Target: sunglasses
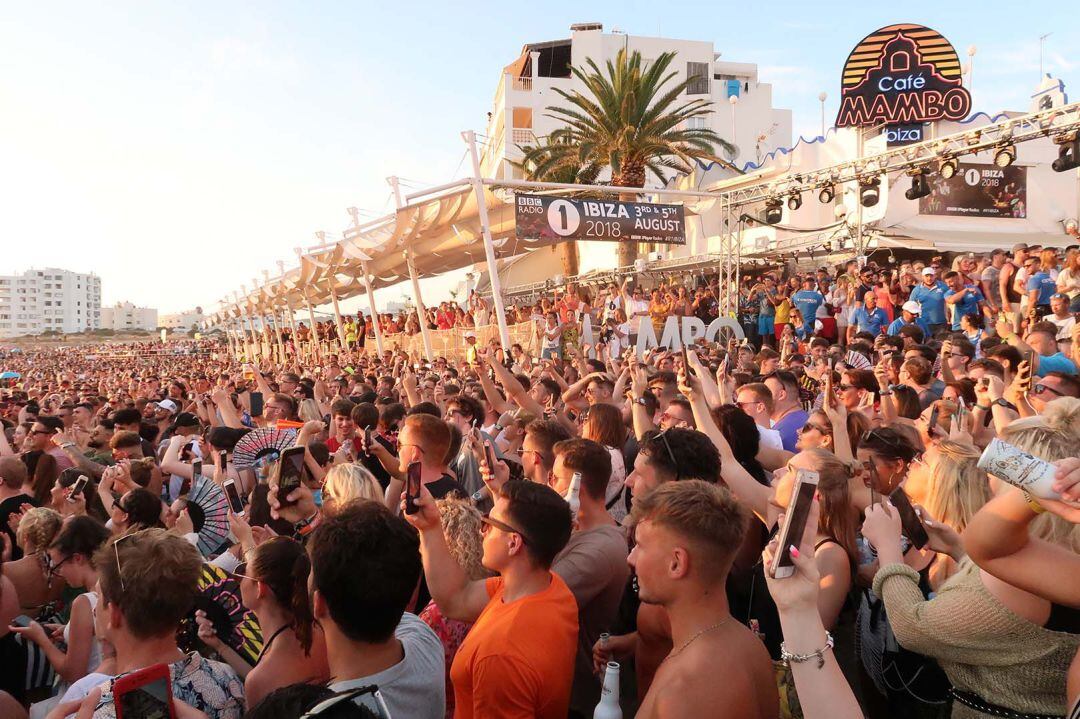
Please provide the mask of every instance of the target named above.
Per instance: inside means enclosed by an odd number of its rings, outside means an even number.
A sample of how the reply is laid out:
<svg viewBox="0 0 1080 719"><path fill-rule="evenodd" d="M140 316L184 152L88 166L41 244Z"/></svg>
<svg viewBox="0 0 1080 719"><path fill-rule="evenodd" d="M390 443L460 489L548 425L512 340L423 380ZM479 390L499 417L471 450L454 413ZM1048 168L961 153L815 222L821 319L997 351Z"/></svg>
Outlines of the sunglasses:
<svg viewBox="0 0 1080 719"><path fill-rule="evenodd" d="M376 685L370 685L344 691L326 699L313 707L309 711L302 715L300 719L309 719L317 717L343 702L352 701L366 694L370 694L377 710L377 719L390 719L390 713L384 699ZM371 709L370 705L364 704L367 708Z"/></svg>
<svg viewBox="0 0 1080 719"><path fill-rule="evenodd" d="M118 548L121 542L136 536L148 530L144 529L126 534L119 537L113 541L114 554L117 568L118 578L120 582L122 591L126 591L123 575L122 565L120 560ZM126 512L118 501L115 506Z"/></svg>
<svg viewBox="0 0 1080 719"><path fill-rule="evenodd" d="M896 448L901 448L904 446L902 441L898 438L891 437L882 433L879 429L875 428L867 431L862 438L862 442L872 441L876 439Z"/></svg>
<svg viewBox="0 0 1080 719"><path fill-rule="evenodd" d="M1032 389L1032 394L1041 394L1045 392L1049 392L1058 396L1066 396L1065 394L1049 386L1042 383L1036 383Z"/></svg>
<svg viewBox="0 0 1080 719"><path fill-rule="evenodd" d="M236 577L256 582L260 581L255 577L247 574L247 562L240 562L231 573Z"/></svg>
<svg viewBox="0 0 1080 719"><path fill-rule="evenodd" d="M832 431L826 429L811 422L808 422L799 430L802 434L811 430L815 430L824 435L830 435Z"/></svg>
<svg viewBox="0 0 1080 719"><path fill-rule="evenodd" d="M675 470L675 480L678 481L681 476L679 469L679 465L676 460L675 455L671 447L668 439L666 435L671 430L663 430L656 435L654 439L660 439L662 442L665 448L670 461Z"/></svg>
<svg viewBox="0 0 1080 719"><path fill-rule="evenodd" d="M519 535L526 545L530 544L528 537L522 531L517 529L506 523L488 516L481 517L482 529L489 527L493 527L507 533Z"/></svg>

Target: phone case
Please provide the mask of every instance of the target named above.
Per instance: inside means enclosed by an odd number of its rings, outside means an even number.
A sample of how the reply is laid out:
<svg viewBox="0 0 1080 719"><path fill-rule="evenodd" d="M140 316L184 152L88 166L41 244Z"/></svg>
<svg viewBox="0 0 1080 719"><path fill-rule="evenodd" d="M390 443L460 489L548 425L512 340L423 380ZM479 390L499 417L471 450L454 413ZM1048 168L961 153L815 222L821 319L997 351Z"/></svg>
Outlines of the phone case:
<svg viewBox="0 0 1080 719"><path fill-rule="evenodd" d="M169 666L165 664L157 664L119 677L113 681L113 689L114 706L117 719L141 719L162 708L156 701L154 707L133 706L134 712L130 714L124 711L125 705L131 705L131 701L125 697L155 682L163 682L164 696L160 698L167 708L168 717L172 719L176 718L171 689L171 678ZM151 702L155 701L150 697Z"/></svg>

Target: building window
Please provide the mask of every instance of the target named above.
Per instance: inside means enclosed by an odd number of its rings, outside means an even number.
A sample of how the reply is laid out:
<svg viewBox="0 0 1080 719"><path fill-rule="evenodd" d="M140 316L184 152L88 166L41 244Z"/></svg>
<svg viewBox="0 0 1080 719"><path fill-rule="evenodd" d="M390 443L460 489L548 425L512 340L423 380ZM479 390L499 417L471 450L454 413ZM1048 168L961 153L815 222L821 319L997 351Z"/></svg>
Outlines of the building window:
<svg viewBox="0 0 1080 719"><path fill-rule="evenodd" d="M686 119L686 129L706 129L706 121L704 117L694 117Z"/></svg>
<svg viewBox="0 0 1080 719"><path fill-rule="evenodd" d="M710 92L709 73L709 67L708 63L693 62L687 62L687 77L688 81L687 94L707 94Z"/></svg>

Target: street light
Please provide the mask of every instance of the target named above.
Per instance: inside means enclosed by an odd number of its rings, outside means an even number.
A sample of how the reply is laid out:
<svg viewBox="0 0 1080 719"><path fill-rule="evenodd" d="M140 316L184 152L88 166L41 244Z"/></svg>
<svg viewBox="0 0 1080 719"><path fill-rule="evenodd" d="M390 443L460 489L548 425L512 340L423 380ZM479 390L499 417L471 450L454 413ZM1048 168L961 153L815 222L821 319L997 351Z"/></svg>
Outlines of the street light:
<svg viewBox="0 0 1080 719"><path fill-rule="evenodd" d="M733 94L729 96L728 101L731 107L731 108L732 144L737 147L738 145L736 134L736 116L735 109L739 99L738 95Z"/></svg>
<svg viewBox="0 0 1080 719"><path fill-rule="evenodd" d="M821 104L821 135L824 139L825 133L825 108L824 104L827 98L827 93L823 91L818 95L818 99Z"/></svg>

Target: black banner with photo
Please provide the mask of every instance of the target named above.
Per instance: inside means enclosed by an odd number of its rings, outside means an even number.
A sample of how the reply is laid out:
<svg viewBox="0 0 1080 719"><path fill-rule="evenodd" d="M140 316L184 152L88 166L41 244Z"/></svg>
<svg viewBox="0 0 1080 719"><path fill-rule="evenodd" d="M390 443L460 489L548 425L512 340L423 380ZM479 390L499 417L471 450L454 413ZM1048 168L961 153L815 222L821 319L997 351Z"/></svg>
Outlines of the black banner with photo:
<svg viewBox="0 0 1080 719"><path fill-rule="evenodd" d="M935 174L928 177L933 194L919 199L919 213L926 215L959 216L998 218L1026 218L1026 168L1013 165L1005 167L967 163L960 163L955 175L947 180Z"/></svg>
<svg viewBox="0 0 1080 719"><path fill-rule="evenodd" d="M518 194L516 198L516 233L518 237L533 239L663 243L683 245L686 241L685 214L683 205L673 205L586 199L574 199Z"/></svg>

